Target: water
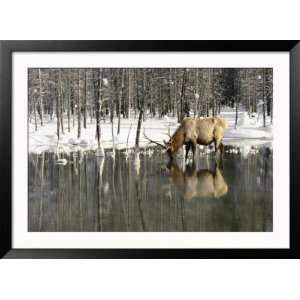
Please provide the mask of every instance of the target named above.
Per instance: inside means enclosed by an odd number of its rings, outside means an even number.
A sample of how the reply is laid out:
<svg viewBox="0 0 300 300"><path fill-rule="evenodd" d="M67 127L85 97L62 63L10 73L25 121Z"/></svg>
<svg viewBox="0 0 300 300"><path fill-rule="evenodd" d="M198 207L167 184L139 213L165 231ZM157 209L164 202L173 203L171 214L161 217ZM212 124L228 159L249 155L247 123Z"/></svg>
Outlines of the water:
<svg viewBox="0 0 300 300"><path fill-rule="evenodd" d="M64 232L74 231L137 232L156 232L193 231L220 232L273 231L272 172L272 156L267 148L263 147L247 155L239 155L239 149L227 146L227 152L224 156L223 165L215 162L214 155L197 154L195 165L183 166L180 156L177 160L177 164L167 165L167 155L156 149L151 153L147 151L141 153L137 156L132 153L127 158L124 152L116 152L115 159L107 152L105 159L98 157L92 152L65 154L63 164L58 164L55 153L29 154L29 200L28 221L29 231Z"/></svg>

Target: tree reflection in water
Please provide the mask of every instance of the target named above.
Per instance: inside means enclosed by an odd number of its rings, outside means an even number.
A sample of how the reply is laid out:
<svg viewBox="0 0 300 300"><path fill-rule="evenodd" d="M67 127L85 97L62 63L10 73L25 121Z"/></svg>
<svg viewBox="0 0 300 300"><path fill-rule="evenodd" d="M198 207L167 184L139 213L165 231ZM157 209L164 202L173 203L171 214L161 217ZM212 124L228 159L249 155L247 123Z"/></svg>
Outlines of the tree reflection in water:
<svg viewBox="0 0 300 300"><path fill-rule="evenodd" d="M196 158L196 163L183 169L175 163L167 165L167 159L162 151L156 150L151 157L144 152L133 154L126 158L123 152L116 152L115 158L107 153L105 158L97 156L92 152L64 154L67 164L60 166L54 153L29 154L29 204L28 217L29 231L84 231L129 232L148 231L266 231L273 231L273 209L272 192L273 188L272 157L265 155L266 150L245 157L226 154L222 166L216 164L213 157L200 156Z"/></svg>

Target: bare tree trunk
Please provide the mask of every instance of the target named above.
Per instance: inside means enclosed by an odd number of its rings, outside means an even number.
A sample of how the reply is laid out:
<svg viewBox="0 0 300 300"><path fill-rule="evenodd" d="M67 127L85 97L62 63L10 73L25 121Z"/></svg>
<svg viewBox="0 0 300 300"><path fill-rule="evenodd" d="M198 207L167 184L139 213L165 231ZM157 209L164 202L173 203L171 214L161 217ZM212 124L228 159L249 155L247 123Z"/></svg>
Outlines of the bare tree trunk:
<svg viewBox="0 0 300 300"><path fill-rule="evenodd" d="M84 92L83 94L84 100L83 117L84 117L83 124L83 125L85 129L87 128L86 124L87 112L87 72L84 68L84 82L83 80L84 88L83 87Z"/></svg>
<svg viewBox="0 0 300 300"><path fill-rule="evenodd" d="M128 118L130 118L131 107L133 102L133 71L130 67L128 75L128 86L129 84L128 89Z"/></svg>
<svg viewBox="0 0 300 300"><path fill-rule="evenodd" d="M172 109L172 117L175 117L176 115L177 108L176 105L176 94L175 83L176 79L173 78L175 74L175 73L171 67L170 69L170 75L169 79L170 83L170 93ZM173 89L172 87L173 85Z"/></svg>
<svg viewBox="0 0 300 300"><path fill-rule="evenodd" d="M239 103L238 105L238 101L236 98L236 107L235 122L235 130L237 128L238 116L238 109Z"/></svg>
<svg viewBox="0 0 300 300"><path fill-rule="evenodd" d="M121 85L119 95L118 104L119 102L118 107L118 121L117 134L121 133L120 132L121 115L121 101L123 96L124 82L124 71L125 70L121 69Z"/></svg>
<svg viewBox="0 0 300 300"><path fill-rule="evenodd" d="M253 108L254 112L257 112L257 73L258 72L254 71L254 91L253 104Z"/></svg>
<svg viewBox="0 0 300 300"><path fill-rule="evenodd" d="M103 74L103 70L101 69L99 69L98 86L98 99L96 99L95 108L96 106L96 134L98 146L98 149L100 149L101 130L100 123L100 116L102 101L102 95L103 91L102 88Z"/></svg>
<svg viewBox="0 0 300 300"><path fill-rule="evenodd" d="M42 82L41 69L39 69L39 95L40 93L39 100L40 112L40 116L41 126L43 126L43 99Z"/></svg>
<svg viewBox="0 0 300 300"><path fill-rule="evenodd" d="M143 117L144 109L144 105L145 93L146 87L145 89L146 79L146 72L144 68L143 71L143 76L142 83L140 83L140 88L142 88L142 90L139 94L138 96L139 106L139 114L137 128L136 139L135 146L137 150L139 148L140 132Z"/></svg>
<svg viewBox="0 0 300 300"><path fill-rule="evenodd" d="M251 80L249 74L250 73L246 73L247 89L247 105L248 115L251 116L251 89Z"/></svg>
<svg viewBox="0 0 300 300"><path fill-rule="evenodd" d="M266 127L266 102L265 87L266 79L265 81L266 73L264 68L263 71L262 81L263 79L262 86L263 84L262 89L262 96L263 104L262 102L263 114L263 126Z"/></svg>
<svg viewBox="0 0 300 300"><path fill-rule="evenodd" d="M37 99L36 101L37 97L36 95L33 96L34 102L34 113L35 127L35 131L37 131L37 117L36 108L37 104L36 106Z"/></svg>
<svg viewBox="0 0 300 300"><path fill-rule="evenodd" d="M187 72L186 68L185 70L184 68L183 74L182 85L181 89L180 106L180 122L182 121L187 112L186 111L187 107L186 106L185 92L186 90Z"/></svg>
<svg viewBox="0 0 300 300"><path fill-rule="evenodd" d="M115 143L114 128L114 123L112 119L111 126L112 139L113 147L113 154L115 154Z"/></svg>
<svg viewBox="0 0 300 300"><path fill-rule="evenodd" d="M78 73L78 97L77 107L78 127L78 131L77 138L80 138L81 134L81 78L80 77L81 73L79 68Z"/></svg>
<svg viewBox="0 0 300 300"><path fill-rule="evenodd" d="M239 111L240 95L240 78L241 74L238 70L236 75L235 82L236 88L235 103L236 101L235 106L235 128L237 128L238 116Z"/></svg>
<svg viewBox="0 0 300 300"><path fill-rule="evenodd" d="M216 101L215 88L214 82L215 76L215 70L213 67L211 77L212 77L211 80L211 93L213 105L212 113L213 117L216 117L217 105Z"/></svg>
<svg viewBox="0 0 300 300"><path fill-rule="evenodd" d="M195 100L194 105L194 117L195 119L198 114L198 110L197 112L198 107L199 97L199 70L197 67L195 77L196 77L195 80L196 80L195 87L195 97L194 102Z"/></svg>
<svg viewBox="0 0 300 300"><path fill-rule="evenodd" d="M237 78L236 81L237 86L236 93L236 99L235 97L236 103L236 108L235 123L235 128L237 128L238 116L239 104L239 100L240 94L239 96L240 91L239 78Z"/></svg>
<svg viewBox="0 0 300 300"><path fill-rule="evenodd" d="M94 99L95 95L96 94L91 92L91 88L95 82L91 80L94 80L93 71L88 74L90 74L89 77L90 78L89 87L90 89L88 93L89 109L90 124L91 122L92 124L94 113L94 107L95 101Z"/></svg>
<svg viewBox="0 0 300 300"><path fill-rule="evenodd" d="M211 95L211 69L209 69L207 70L208 78L206 92L206 114L208 118L209 116L210 105Z"/></svg>
<svg viewBox="0 0 300 300"><path fill-rule="evenodd" d="M61 75L61 70L59 70L59 77L57 87L57 92L56 96L57 100L56 107L57 126L57 133L58 141L60 138L60 119L61 121L60 114L60 101L61 97L60 93L61 93L60 87Z"/></svg>
<svg viewBox="0 0 300 300"><path fill-rule="evenodd" d="M77 71L73 70L73 93L72 110L73 120L72 125L73 129L75 126L75 99L77 99L76 92L76 72Z"/></svg>
<svg viewBox="0 0 300 300"><path fill-rule="evenodd" d="M171 104L173 104L172 97L172 76L171 69L172 71L171 67L169 70L168 79L168 97L169 95L168 111L170 113L174 116L174 106Z"/></svg>
<svg viewBox="0 0 300 300"><path fill-rule="evenodd" d="M60 75L59 87L60 91L60 108L59 106L60 111L60 115L61 121L60 119L61 129L62 134L64 134L64 129L63 116L64 118L63 112L64 110L63 105L64 103L63 98L64 100L63 95L63 84L61 76L61 72Z"/></svg>
<svg viewBox="0 0 300 300"><path fill-rule="evenodd" d="M177 117L177 122L180 123L181 117L181 112L178 101L177 96L177 70L175 67L174 72L174 101L176 109Z"/></svg>
<svg viewBox="0 0 300 300"><path fill-rule="evenodd" d="M68 76L68 105L67 103L68 107L67 113L68 123L68 132L70 132L70 119L71 105L70 101L71 95L70 80Z"/></svg>
<svg viewBox="0 0 300 300"><path fill-rule="evenodd" d="M137 128L136 138L135 147L138 148L139 148L139 147L140 131L142 122L143 114L143 109L141 109L139 113Z"/></svg>

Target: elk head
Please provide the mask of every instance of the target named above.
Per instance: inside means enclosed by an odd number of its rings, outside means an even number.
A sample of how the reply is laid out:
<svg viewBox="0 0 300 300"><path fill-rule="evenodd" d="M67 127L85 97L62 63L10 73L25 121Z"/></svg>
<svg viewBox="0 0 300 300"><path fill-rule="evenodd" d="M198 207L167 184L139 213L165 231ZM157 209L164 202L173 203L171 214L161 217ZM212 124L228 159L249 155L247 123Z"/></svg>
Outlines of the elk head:
<svg viewBox="0 0 300 300"><path fill-rule="evenodd" d="M164 140L163 140L165 147L167 153L171 161L174 159L176 153L176 149L174 147L172 141L172 139L171 136L168 142Z"/></svg>
<svg viewBox="0 0 300 300"><path fill-rule="evenodd" d="M170 161L174 161L173 160L177 151L176 147L175 149L175 144L173 138L170 134L169 131L167 134L169 138L169 140L168 142L164 140L163 141L164 144L162 144L151 139L147 136L144 128L144 138L148 140L149 142L157 145L161 147L166 150L167 153L169 157Z"/></svg>

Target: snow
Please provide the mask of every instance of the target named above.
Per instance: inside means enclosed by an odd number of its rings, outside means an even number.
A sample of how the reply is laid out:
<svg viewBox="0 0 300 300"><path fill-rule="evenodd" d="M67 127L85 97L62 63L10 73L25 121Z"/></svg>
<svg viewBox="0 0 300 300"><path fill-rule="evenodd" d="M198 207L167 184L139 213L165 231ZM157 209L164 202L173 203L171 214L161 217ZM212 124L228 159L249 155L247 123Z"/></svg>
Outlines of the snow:
<svg viewBox="0 0 300 300"><path fill-rule="evenodd" d="M56 163L60 165L66 165L68 163L67 159L58 159Z"/></svg>
<svg viewBox="0 0 300 300"><path fill-rule="evenodd" d="M107 78L103 78L103 82L104 86L108 86L109 84L108 79Z"/></svg>
<svg viewBox="0 0 300 300"><path fill-rule="evenodd" d="M221 117L226 119L230 127L226 129L224 137L224 144L231 144L233 140L239 140L237 139L246 140L272 140L273 136L272 126L270 123L270 118L268 117L266 121L266 127L263 126L262 116L252 115L251 119L246 111L239 112L238 117L237 126L235 129L235 115L236 115L234 111L225 111L221 113Z"/></svg>
<svg viewBox="0 0 300 300"><path fill-rule="evenodd" d="M95 150L98 148L95 132L96 125L95 122L87 122L87 129L81 128L81 137L77 139L77 127L73 128L68 133L67 126L67 121L64 122L64 135L62 133L58 144L56 129L56 120L52 121L46 121L44 126L35 131L34 124L29 124L29 151L34 152L41 153L46 150L52 151L56 151L58 145L66 152L74 151L75 149L88 150L88 149ZM133 148L135 145L136 132L137 126L137 119L121 119L121 126L119 135L117 135L117 118L114 121L114 143L113 143L111 123L107 120L105 123L101 121L101 144L104 149L109 149L113 148L113 144L115 144L116 149L127 149L127 137L128 139L128 148ZM142 123L142 126L140 136L140 147L146 146L149 142L144 138L143 133L144 128L148 137L157 141L168 140L167 132L170 125L170 132L173 132L177 128L178 124L175 118L161 119L149 119ZM130 130L130 135L128 136Z"/></svg>
<svg viewBox="0 0 300 300"><path fill-rule="evenodd" d="M68 132L66 119L64 123L64 134L61 133L60 141L57 140L56 127L56 120L44 120L44 126L39 126L37 132L33 123L29 123L29 152L41 153L47 150L55 152L68 152L80 150L97 150L98 147L95 132L96 122L87 122L87 128L81 128L81 137L77 139L77 125ZM235 127L235 110L227 108L221 112L221 117L227 120L229 127L225 130L224 141L224 145L242 145L248 147L254 144L271 144L273 135L269 117L266 121L266 127L263 127L263 123L262 116L256 114L250 117L247 112L241 110L238 114L238 120L236 129ZM107 120L105 123L101 120L101 149L97 151L99 157L104 155L103 149L112 149L114 144L116 149L126 149L128 140L128 148L134 148L136 135L137 119L121 119L121 127L120 132L117 136L117 120L114 120L114 132L115 136L113 142L111 123ZM173 133L178 126L177 119L166 115L163 119L147 119L142 124L140 139L140 147L144 147L150 143L143 136L144 129L148 137L160 143L164 140L168 140L168 132Z"/></svg>

